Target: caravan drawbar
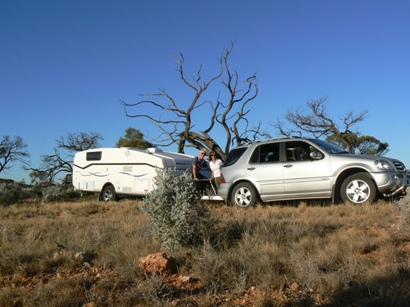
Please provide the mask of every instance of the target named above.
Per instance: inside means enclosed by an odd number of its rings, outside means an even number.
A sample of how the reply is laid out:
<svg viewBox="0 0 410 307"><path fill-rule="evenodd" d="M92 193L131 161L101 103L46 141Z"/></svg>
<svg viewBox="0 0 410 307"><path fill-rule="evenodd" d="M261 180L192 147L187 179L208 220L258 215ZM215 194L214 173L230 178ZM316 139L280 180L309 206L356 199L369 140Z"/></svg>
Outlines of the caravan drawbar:
<svg viewBox="0 0 410 307"><path fill-rule="evenodd" d="M178 174L188 170L193 157L189 155L171 152L166 152L157 148L139 149L122 147L120 148L101 148L88 150L76 153L74 157L72 183L76 191L83 193L95 193L99 194L99 200L104 201L118 200L119 196L144 196L155 188L153 178L157 175L156 169L170 168Z"/></svg>

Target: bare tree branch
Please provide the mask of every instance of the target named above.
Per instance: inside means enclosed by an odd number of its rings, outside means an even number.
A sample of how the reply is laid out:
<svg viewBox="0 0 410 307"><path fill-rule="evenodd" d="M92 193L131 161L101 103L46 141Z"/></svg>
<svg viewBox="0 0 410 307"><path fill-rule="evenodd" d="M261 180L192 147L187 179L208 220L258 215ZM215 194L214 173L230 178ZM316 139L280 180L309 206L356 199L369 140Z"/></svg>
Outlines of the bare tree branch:
<svg viewBox="0 0 410 307"><path fill-rule="evenodd" d="M46 182L49 183L53 183L58 175L62 173L72 173L72 166L74 154L79 151L82 151L100 146L99 141L103 139L99 133L93 132L89 133L82 132L78 134L74 133L69 133L66 138L62 136L56 140L57 145L54 149L54 154L41 156L42 161L40 167L36 168L28 167L24 168L29 171L32 182L42 183Z"/></svg>
<svg viewBox="0 0 410 307"><path fill-rule="evenodd" d="M0 143L0 173L9 169L13 166L13 163L17 161L22 163L24 165L29 165L27 158L30 156L26 149L27 145L23 141L23 139L19 136L14 137L14 139L11 139L10 136L4 136Z"/></svg>
<svg viewBox="0 0 410 307"><path fill-rule="evenodd" d="M78 134L74 133L69 133L65 139L63 136L56 140L57 144L57 148L62 149L67 151L69 157L73 157L76 152L87 150L93 148L99 147L100 145L99 141L103 139L102 135L94 132L88 133L82 132Z"/></svg>
<svg viewBox="0 0 410 307"><path fill-rule="evenodd" d="M173 56L178 65L177 71L183 84L194 92L188 103L184 100L178 101L164 89L155 94L144 94L143 97L153 97L153 100L142 100L135 103L127 103L122 101L126 116L133 118L147 118L160 130L160 135L154 139L166 146L177 144L179 153L183 153L186 147L205 148L216 151L221 157L225 158L233 141L240 145L247 137L247 133L253 134L253 139L259 135L260 124L252 129L248 128L249 124L246 117L250 111L246 106L258 96L258 85L255 74L245 79L246 89L239 88L239 74L235 71L231 72L228 60L235 44L233 40L230 48L225 50L224 54L218 59L219 68L218 72L205 81L202 74L203 66L199 66L194 76L187 76L184 70L185 58L181 52L178 57ZM215 100L206 99L204 94L208 94L210 87L214 85L216 80L220 80L224 90L229 94L224 95L220 89ZM194 118L205 111L209 119L204 129L198 128ZM225 131L226 143L221 147L215 137L220 137L220 129ZM129 108L137 109L135 113L130 113Z"/></svg>
<svg viewBox="0 0 410 307"><path fill-rule="evenodd" d="M314 137L319 138L324 136L335 135L340 142L348 151L353 153L355 151L354 144L351 143L350 138L346 136L353 133L351 130L353 126L365 119L367 111L363 111L356 115L352 112L348 112L342 120L343 126L339 127L332 117L328 115L326 108L327 97L309 101L306 104L310 112L309 114L304 114L303 110L297 109L294 111L288 111L285 117L287 121L297 128L287 131L284 128L283 124L279 121L274 125L282 135L287 135L287 136L296 131L303 131L313 135Z"/></svg>

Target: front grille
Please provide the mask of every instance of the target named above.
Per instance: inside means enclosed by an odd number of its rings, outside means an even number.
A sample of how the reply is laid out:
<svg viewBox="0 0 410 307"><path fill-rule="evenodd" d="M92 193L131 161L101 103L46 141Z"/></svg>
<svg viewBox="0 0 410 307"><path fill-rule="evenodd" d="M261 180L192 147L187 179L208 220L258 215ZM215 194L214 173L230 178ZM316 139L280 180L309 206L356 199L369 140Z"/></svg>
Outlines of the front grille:
<svg viewBox="0 0 410 307"><path fill-rule="evenodd" d="M404 171L405 169L405 167L403 163L399 162L394 162L394 164L395 166L398 171Z"/></svg>

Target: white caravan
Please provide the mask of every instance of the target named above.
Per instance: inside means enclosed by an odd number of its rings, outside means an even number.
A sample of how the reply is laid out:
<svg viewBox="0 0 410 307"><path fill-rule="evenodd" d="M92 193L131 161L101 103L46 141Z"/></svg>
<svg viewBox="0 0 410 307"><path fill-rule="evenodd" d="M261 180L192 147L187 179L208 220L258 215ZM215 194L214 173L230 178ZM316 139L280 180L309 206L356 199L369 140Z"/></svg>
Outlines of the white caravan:
<svg viewBox="0 0 410 307"><path fill-rule="evenodd" d="M117 200L119 196L144 196L155 188L153 178L157 175L156 169L170 168L176 171L176 173L181 173L189 169L193 156L182 154L163 151L157 148L140 149L130 148L100 148L83 151L76 153L74 158L72 184L76 190L85 193L99 193L99 200L106 201Z"/></svg>

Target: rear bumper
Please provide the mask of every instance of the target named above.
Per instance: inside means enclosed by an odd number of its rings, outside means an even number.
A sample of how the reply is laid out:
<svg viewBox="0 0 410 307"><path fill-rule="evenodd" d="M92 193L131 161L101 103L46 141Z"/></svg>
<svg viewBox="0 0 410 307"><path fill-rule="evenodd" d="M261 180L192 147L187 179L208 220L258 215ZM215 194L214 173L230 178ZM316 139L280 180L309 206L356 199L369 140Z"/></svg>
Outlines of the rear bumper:
<svg viewBox="0 0 410 307"><path fill-rule="evenodd" d="M223 201L222 197L221 197L217 195L214 196L202 196L201 199L202 200L219 201Z"/></svg>
<svg viewBox="0 0 410 307"><path fill-rule="evenodd" d="M223 201L227 202L228 200L229 186L230 188L231 184L225 183L221 183L220 187L218 191L218 195Z"/></svg>

